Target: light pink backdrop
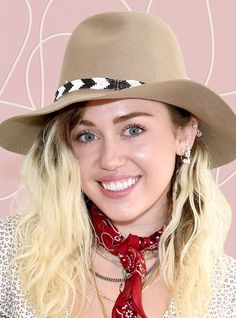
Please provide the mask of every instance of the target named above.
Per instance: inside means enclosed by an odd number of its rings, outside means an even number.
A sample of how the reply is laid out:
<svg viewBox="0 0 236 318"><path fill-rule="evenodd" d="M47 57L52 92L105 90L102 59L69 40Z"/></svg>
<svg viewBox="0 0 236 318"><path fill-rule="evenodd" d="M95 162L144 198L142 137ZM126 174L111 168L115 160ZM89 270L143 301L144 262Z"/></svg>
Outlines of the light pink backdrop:
<svg viewBox="0 0 236 318"><path fill-rule="evenodd" d="M19 115L44 106L52 102L57 86L62 58L66 43L71 32L80 21L93 14L110 11L145 11L159 16L172 26L178 37L181 44L189 76L194 80L205 84L219 93L232 107L236 112L236 39L235 35L236 25L235 13L236 9L236 4L235 0L222 1L218 0L177 0L156 0L152 1L142 0L101 0L97 1L89 0L30 0L24 0L12 1L2 1L0 16L0 38L1 44L0 57L0 121L14 115ZM19 182L19 169L24 158L23 156L14 154L0 148L0 217L16 212L23 195ZM236 213L236 161L213 171L214 178L230 203L232 210ZM236 257L235 241L236 217L233 212L233 220L225 247L227 253Z"/></svg>

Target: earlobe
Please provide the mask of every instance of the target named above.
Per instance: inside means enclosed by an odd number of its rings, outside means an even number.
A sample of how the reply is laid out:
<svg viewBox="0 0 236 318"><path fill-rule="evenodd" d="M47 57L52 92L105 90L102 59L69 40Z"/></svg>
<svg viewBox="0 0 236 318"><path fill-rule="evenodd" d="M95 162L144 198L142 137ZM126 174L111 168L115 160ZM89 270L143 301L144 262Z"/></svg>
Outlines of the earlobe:
<svg viewBox="0 0 236 318"><path fill-rule="evenodd" d="M195 137L198 136L200 137L202 134L200 130L198 128L198 123L197 119L193 116L192 115L189 121L189 122L186 126L182 127L180 127L179 137L178 144L176 152L176 154L180 156L184 156L186 163L189 162L190 152L195 140Z"/></svg>
<svg viewBox="0 0 236 318"><path fill-rule="evenodd" d="M184 146L182 146L183 142L182 141L178 148L176 152L177 155L181 157L181 160L183 164L190 164L191 160L191 148L189 142L189 140L186 140Z"/></svg>
<svg viewBox="0 0 236 318"><path fill-rule="evenodd" d="M191 150L190 144L188 139L186 140L181 140L178 145L176 151L176 153L177 155L182 157L189 148L190 152Z"/></svg>
<svg viewBox="0 0 236 318"><path fill-rule="evenodd" d="M182 162L186 164L190 164L190 160L191 152L190 147L188 139L185 146L185 150L183 150L183 154L184 156L182 160Z"/></svg>

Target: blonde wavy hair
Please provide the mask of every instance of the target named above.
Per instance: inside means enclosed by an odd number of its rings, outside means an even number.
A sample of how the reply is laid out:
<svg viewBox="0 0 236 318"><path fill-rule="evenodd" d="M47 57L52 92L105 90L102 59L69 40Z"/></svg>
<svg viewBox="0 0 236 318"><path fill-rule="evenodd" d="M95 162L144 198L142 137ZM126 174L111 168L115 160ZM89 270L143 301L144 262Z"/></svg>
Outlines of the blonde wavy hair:
<svg viewBox="0 0 236 318"><path fill-rule="evenodd" d="M80 311L77 316L82 316L86 301L88 288L91 283L90 269L91 265L93 234L87 207L81 188L80 171L78 163L72 151L70 132L83 116L85 104L74 104L45 118L45 123L27 156L21 170L21 180L28 192L29 196L26 207L19 213L19 222L16 229L16 237L18 246L17 253L13 261L17 266L23 288L37 317L42 318L63 318L70 299L69 315L71 314L79 292ZM213 179L210 171L211 159L208 151L199 138L197 138L192 149L190 165L182 164L180 157L176 156L176 164L168 197L170 208L169 223L161 238L159 252L161 273L167 285L172 291L177 311L177 316L183 318L205 317L208 303L212 295L212 287L213 269L218 261L223 268L223 262L220 261L226 236L231 220L231 210L226 200ZM175 125L184 126L189 120L191 114L184 110L170 105L166 105L172 121Z"/></svg>

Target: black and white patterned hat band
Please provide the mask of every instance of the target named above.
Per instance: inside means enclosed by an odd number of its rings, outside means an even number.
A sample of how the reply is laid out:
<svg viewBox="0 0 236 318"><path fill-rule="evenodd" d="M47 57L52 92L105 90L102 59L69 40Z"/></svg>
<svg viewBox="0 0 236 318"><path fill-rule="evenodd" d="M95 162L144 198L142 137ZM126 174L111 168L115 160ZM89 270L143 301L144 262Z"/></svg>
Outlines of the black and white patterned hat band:
<svg viewBox="0 0 236 318"><path fill-rule="evenodd" d="M86 88L93 89L112 89L119 90L137 86L141 85L146 83L136 80L125 80L113 79L102 77L96 77L92 78L76 79L74 80L66 83L61 86L60 86L55 95L55 100L53 101L56 101L61 97L66 94L71 92Z"/></svg>

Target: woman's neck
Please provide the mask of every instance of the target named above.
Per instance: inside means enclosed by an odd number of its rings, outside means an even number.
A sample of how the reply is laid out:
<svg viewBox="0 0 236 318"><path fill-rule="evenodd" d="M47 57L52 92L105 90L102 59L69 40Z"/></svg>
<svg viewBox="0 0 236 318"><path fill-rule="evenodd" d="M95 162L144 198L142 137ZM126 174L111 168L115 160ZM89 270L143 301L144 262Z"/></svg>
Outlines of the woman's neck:
<svg viewBox="0 0 236 318"><path fill-rule="evenodd" d="M156 231L162 227L168 224L169 208L167 203L165 202L158 207L158 209L156 205L152 210L152 208L147 211L144 211L142 215L128 223L115 223L116 227L118 228L120 232L125 238L130 234L138 235L138 236L142 237L149 236Z"/></svg>

